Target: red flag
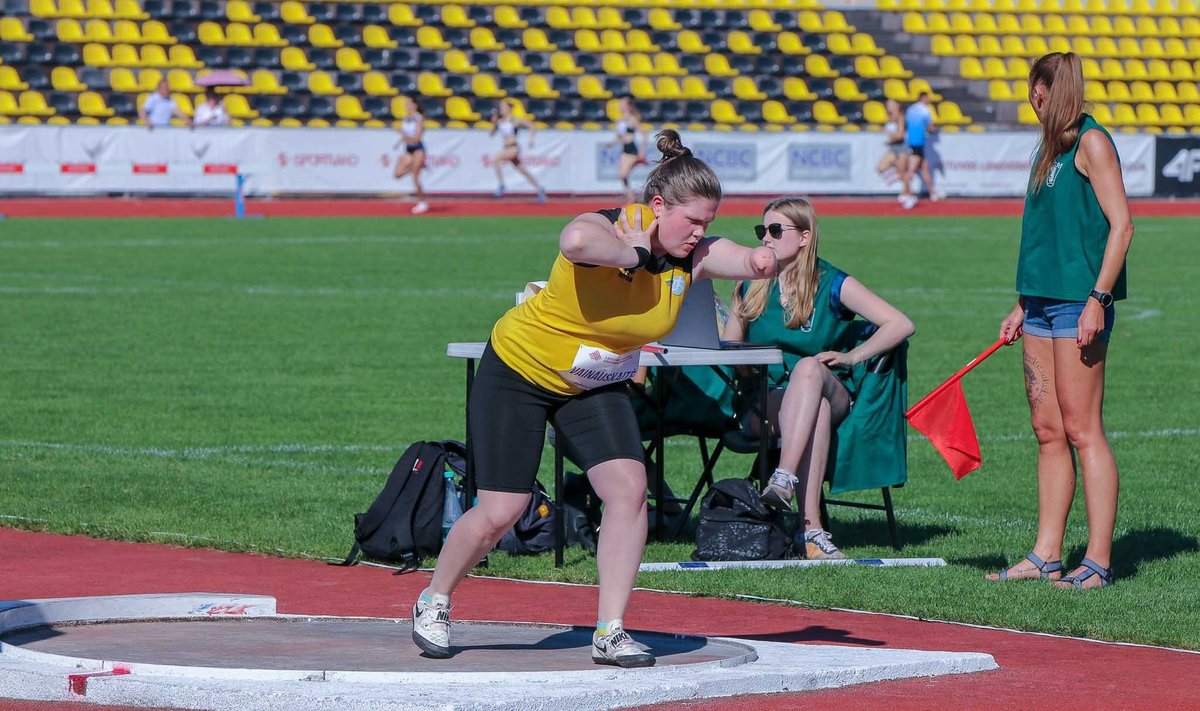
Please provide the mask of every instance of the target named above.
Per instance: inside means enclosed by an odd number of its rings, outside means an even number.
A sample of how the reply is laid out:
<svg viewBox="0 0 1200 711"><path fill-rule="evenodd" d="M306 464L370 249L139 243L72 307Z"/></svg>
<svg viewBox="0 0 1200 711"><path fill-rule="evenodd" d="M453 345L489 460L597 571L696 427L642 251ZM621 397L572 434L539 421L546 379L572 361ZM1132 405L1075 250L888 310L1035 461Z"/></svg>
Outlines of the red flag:
<svg viewBox="0 0 1200 711"><path fill-rule="evenodd" d="M981 452L973 423L959 379L955 379L950 386L935 392L907 414L908 421L912 426L926 435L951 468L956 478L960 479L981 466Z"/></svg>
<svg viewBox="0 0 1200 711"><path fill-rule="evenodd" d="M976 433L961 385L961 378L1006 343L1000 338L986 350L970 362L906 412L905 416L913 427L927 436L933 445L943 457L958 480L981 466L981 453Z"/></svg>

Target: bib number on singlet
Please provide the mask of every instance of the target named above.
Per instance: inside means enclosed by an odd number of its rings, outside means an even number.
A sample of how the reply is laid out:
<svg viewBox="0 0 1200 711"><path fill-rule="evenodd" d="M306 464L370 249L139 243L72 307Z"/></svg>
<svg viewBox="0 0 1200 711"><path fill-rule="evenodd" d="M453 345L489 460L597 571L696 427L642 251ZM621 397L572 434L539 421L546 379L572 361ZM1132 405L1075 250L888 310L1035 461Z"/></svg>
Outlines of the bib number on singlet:
<svg viewBox="0 0 1200 711"><path fill-rule="evenodd" d="M595 346L581 345L569 370L559 371L565 380L583 389L591 389L630 379L636 372L639 361L639 351L635 350L625 354L617 354Z"/></svg>

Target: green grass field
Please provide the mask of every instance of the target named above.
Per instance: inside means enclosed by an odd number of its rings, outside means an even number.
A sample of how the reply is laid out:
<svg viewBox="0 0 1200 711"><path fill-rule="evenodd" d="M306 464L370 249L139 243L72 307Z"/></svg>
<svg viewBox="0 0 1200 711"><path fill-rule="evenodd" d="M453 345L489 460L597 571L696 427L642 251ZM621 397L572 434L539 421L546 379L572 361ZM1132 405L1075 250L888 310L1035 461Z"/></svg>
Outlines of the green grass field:
<svg viewBox="0 0 1200 711"><path fill-rule="evenodd" d="M351 540L352 516L370 504L404 445L416 439L463 437L463 363L444 356L447 341L481 340L523 284L547 275L563 219L434 219L105 220L11 220L0 223L0 525L116 538L310 557L342 556ZM1141 219L1130 258L1130 299L1120 307L1109 363L1106 421L1123 475L1113 589L1085 594L1057 591L1038 583L986 584L981 575L1025 554L1035 531L1034 444L1027 421L1018 348L1004 349L968 377L964 385L982 442L984 467L958 483L919 435L910 440L910 483L895 496L906 556L946 558L942 569L838 569L643 574L640 585L716 596L751 595L830 606L1200 649L1200 509L1195 478L1200 466L1195 264L1200 263L1195 219ZM821 253L910 314L918 327L910 355L910 403L993 341L1001 318L1010 309L1019 227L1017 219L823 219ZM493 554L488 575L594 582L594 560L573 549L563 570L554 570L551 555L519 559ZM852 556L890 555L882 515L833 509L835 540ZM700 469L694 443L679 437L668 446L668 476L674 489L688 491ZM1081 494L1068 530L1067 563L1080 559L1086 534ZM687 560L689 545L654 543L646 550L649 561ZM751 218L722 218L711 232L750 238ZM718 476L744 475L751 458L726 453Z"/></svg>

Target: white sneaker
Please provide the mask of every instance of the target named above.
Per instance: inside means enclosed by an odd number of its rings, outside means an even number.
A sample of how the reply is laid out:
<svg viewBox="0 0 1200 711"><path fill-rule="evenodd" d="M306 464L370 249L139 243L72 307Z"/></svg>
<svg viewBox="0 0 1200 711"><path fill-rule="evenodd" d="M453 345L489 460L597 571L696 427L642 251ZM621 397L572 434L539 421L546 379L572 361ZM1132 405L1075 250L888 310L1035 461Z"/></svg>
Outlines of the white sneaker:
<svg viewBox="0 0 1200 711"><path fill-rule="evenodd" d="M911 210L918 204L919 199L914 195L907 196L903 196L906 198L901 202L902 209Z"/></svg>
<svg viewBox="0 0 1200 711"><path fill-rule="evenodd" d="M846 557L832 542L830 533L826 530L817 528L807 530L804 535L805 549L805 558L809 560L819 560L842 559Z"/></svg>
<svg viewBox="0 0 1200 711"><path fill-rule="evenodd" d="M945 194L940 190L935 189L931 192L930 197L931 202L936 202L940 201L945 198Z"/></svg>
<svg viewBox="0 0 1200 711"><path fill-rule="evenodd" d="M908 196L904 194L899 194L897 197L897 202L903 206L907 201Z"/></svg>
<svg viewBox="0 0 1200 711"><path fill-rule="evenodd" d="M794 496L794 488L799 479L795 475L780 469L776 469L767 486L759 496L763 503L773 508L785 510L790 510L792 500Z"/></svg>
<svg viewBox="0 0 1200 711"><path fill-rule="evenodd" d="M624 630L621 620L614 620L608 624L606 634L601 635L598 631L594 632L592 655L593 661L598 664L619 666L625 668L649 667L655 664L655 657L635 642Z"/></svg>
<svg viewBox="0 0 1200 711"><path fill-rule="evenodd" d="M411 214L423 214L429 211L429 204L425 201L419 201L411 210Z"/></svg>
<svg viewBox="0 0 1200 711"><path fill-rule="evenodd" d="M449 613L451 609L449 596L437 594L431 595L431 599L426 599L424 590L414 605L412 613L413 619L413 640L421 650L431 657L438 658L447 658L451 655L448 636L450 621Z"/></svg>

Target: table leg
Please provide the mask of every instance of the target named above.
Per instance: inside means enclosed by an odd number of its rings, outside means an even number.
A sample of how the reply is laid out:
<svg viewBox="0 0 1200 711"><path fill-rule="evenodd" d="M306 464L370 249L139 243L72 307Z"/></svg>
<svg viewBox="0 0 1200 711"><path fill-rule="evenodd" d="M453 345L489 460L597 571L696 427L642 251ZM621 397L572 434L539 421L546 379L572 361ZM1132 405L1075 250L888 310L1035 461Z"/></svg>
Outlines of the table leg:
<svg viewBox="0 0 1200 711"><path fill-rule="evenodd" d="M556 436L554 448L554 474L555 478L554 485L554 505L555 509L554 540L555 568L561 568L564 564L565 529L565 508L563 500L564 458L563 450L560 439Z"/></svg>
<svg viewBox="0 0 1200 711"><path fill-rule="evenodd" d="M665 434L663 421L665 408L665 395L666 391L663 368L656 368L655 389L656 424L655 431L655 503L654 534L656 539L661 539L663 535L663 510L665 495L665 467L664 446Z"/></svg>
<svg viewBox="0 0 1200 711"><path fill-rule="evenodd" d="M464 405L465 423L465 428L464 432L466 453L466 471L464 479L464 510L471 508L476 497L474 465L474 456L471 444L470 411L470 400L475 370L475 360L469 357L466 361L466 400Z"/></svg>
<svg viewBox="0 0 1200 711"><path fill-rule="evenodd" d="M769 400L769 367L765 365L758 365L759 381L761 430L762 434L759 438L759 466L760 488L766 487L770 474L768 470L769 463L770 425Z"/></svg>

